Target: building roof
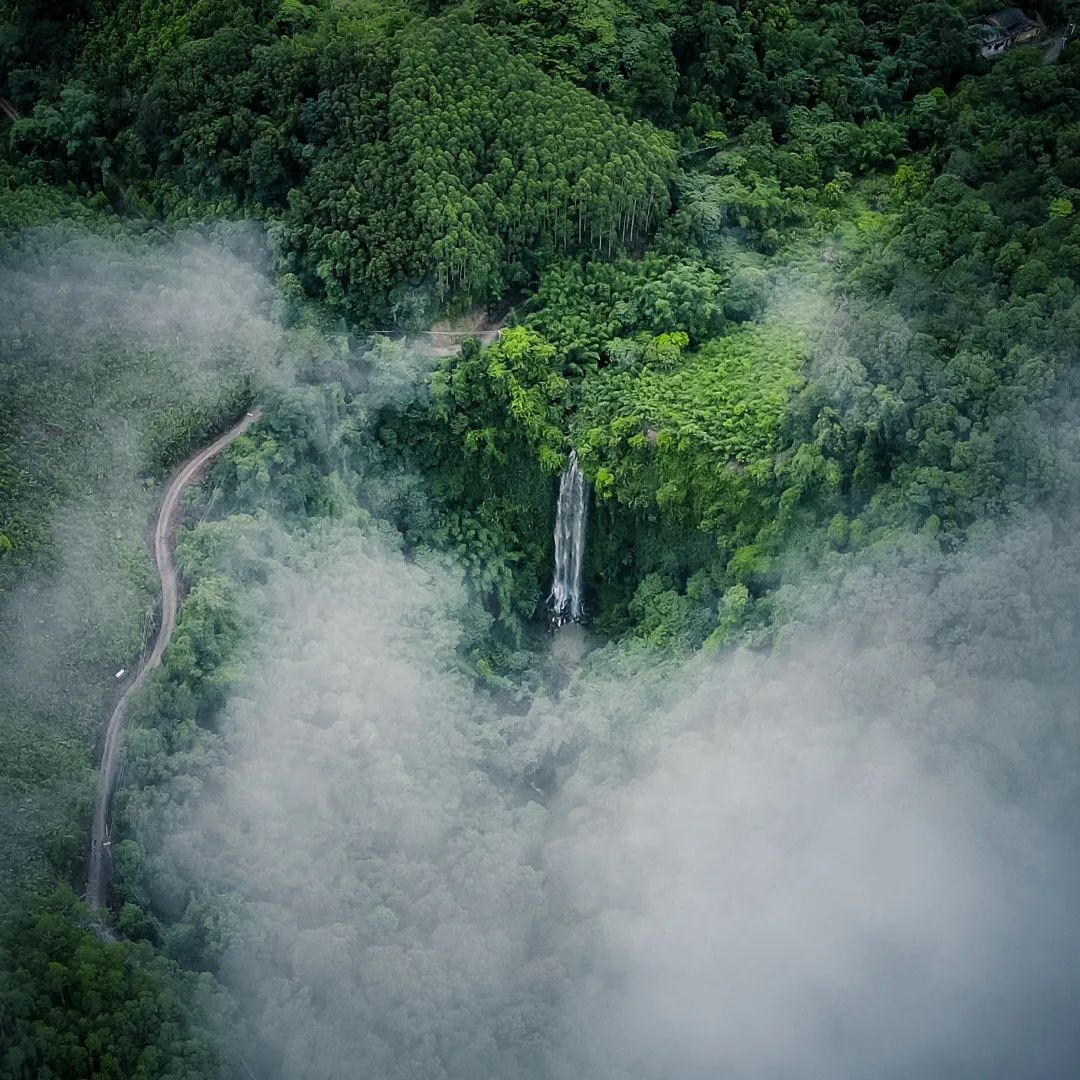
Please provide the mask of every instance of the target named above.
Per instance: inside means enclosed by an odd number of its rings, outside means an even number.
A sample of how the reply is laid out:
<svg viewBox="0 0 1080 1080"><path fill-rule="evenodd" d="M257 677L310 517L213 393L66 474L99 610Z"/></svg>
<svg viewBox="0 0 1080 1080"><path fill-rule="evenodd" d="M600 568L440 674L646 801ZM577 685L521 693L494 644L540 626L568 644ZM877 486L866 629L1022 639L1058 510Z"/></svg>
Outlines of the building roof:
<svg viewBox="0 0 1080 1080"><path fill-rule="evenodd" d="M1038 25L1018 8L1008 8L997 12L983 16L981 21L997 28L1008 35Z"/></svg>

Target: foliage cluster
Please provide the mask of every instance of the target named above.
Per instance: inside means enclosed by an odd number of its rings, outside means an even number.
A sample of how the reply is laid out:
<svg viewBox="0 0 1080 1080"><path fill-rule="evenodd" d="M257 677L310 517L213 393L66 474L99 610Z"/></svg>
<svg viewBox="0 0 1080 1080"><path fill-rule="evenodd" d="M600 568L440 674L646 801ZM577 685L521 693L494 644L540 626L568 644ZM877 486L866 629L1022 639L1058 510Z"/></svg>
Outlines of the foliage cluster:
<svg viewBox="0 0 1080 1080"><path fill-rule="evenodd" d="M597 374L583 386L583 404L575 419L577 451L600 499L613 498L633 509L653 505L691 526L717 525L717 511L694 506L690 493L700 476L708 476L706 490L716 484L715 477L723 469L737 477L770 468L779 430L791 394L799 385L802 356L798 336L780 329L752 327L709 342L685 357L686 335L662 335L645 343L639 363L615 372Z"/></svg>
<svg viewBox="0 0 1080 1080"><path fill-rule="evenodd" d="M182 1080L200 1080L218 1072L217 1033L207 1025L224 1000L210 976L184 973L145 943L101 941L91 922L93 915L63 886L29 906L8 911L0 919L0 1073L15 1080L52 1080L80 1076L150 1080L167 1076Z"/></svg>
<svg viewBox="0 0 1080 1080"><path fill-rule="evenodd" d="M508 282L524 284L553 251L582 247L610 250L615 244L636 241L666 210L675 157L658 134L627 122L581 91L551 79L509 51L482 29L450 21L431 21L404 30L396 43L399 54L386 94L385 137L371 142L368 131L346 128L319 157L308 184L293 193L281 239L296 254L306 284L315 280L331 301L406 284L431 284L440 303L452 295L474 303L500 294ZM397 218L381 225L384 214Z"/></svg>
<svg viewBox="0 0 1080 1080"><path fill-rule="evenodd" d="M388 5L385 19L365 19L329 9L264 10L136 3L102 16L70 78L10 87L30 113L11 127L10 145L29 174L110 194L119 201L184 217L199 206L269 217L285 273L294 274L305 290L355 318L408 323L450 300L464 305L497 297L509 285L526 283L552 252L564 250L605 250L639 241L666 212L675 156L669 139L653 128L629 121L595 97L513 53L498 34L455 14L432 19Z"/></svg>

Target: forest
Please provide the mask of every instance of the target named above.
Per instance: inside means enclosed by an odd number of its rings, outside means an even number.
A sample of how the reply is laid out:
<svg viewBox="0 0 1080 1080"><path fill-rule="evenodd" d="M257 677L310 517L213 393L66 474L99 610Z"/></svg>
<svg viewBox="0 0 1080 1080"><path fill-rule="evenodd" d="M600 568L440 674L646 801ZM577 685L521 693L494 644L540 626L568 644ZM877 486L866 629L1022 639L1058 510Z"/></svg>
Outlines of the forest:
<svg viewBox="0 0 1080 1080"><path fill-rule="evenodd" d="M665 1078L1074 1077L1080 1070L1080 939L1071 910L1080 880L1080 684L1080 2L1051 0L1023 9L1035 37L988 56L985 0L0 0L0 815L0 1080L354 1080L661 1080ZM165 484L183 462L248 413L251 423L185 492L174 548L183 601L162 658L124 705L118 782L108 801L107 903L88 903L88 854L107 723L164 620L151 534ZM584 476L579 622L561 626L551 603L563 485L574 467Z"/></svg>

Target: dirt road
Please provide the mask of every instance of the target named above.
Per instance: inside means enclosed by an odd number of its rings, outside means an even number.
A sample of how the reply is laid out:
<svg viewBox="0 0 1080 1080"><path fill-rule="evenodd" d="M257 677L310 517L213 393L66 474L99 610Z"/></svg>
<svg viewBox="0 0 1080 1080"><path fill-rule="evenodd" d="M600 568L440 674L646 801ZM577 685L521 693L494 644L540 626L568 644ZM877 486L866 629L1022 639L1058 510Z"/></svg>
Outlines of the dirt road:
<svg viewBox="0 0 1080 1080"><path fill-rule="evenodd" d="M207 464L260 417L255 409L224 434L187 460L168 481L155 523L153 540L154 556L161 584L162 607L160 625L151 650L145 656L132 680L117 703L107 725L99 770L101 779L93 820L86 899L91 908L103 906L107 897L106 848L108 815L116 780L119 737L128 700L141 684L148 673L158 666L174 629L179 599L178 579L172 557L172 553L184 489L198 479Z"/></svg>

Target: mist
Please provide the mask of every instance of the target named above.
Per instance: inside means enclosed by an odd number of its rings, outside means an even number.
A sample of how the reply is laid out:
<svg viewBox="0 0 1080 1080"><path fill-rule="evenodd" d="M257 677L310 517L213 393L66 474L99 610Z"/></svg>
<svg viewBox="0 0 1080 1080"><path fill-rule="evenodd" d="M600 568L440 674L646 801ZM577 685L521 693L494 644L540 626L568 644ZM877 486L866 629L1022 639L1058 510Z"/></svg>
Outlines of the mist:
<svg viewBox="0 0 1080 1080"><path fill-rule="evenodd" d="M250 618L259 629L221 723L227 763L156 842L157 905L195 923L205 897L229 893L244 898L217 959L249 1027L242 1059L261 1076L513 1077L884 1076L1069 1076L1079 1058L1074 1011L1080 943L1069 913L1079 880L1075 844L1078 746L1067 730L1077 687L1065 660L1076 632L1077 560L1048 517L1036 516L957 557L915 547L901 562L869 553L823 573L788 595L791 631L771 655L746 650L676 666L624 644L594 651L563 693L540 695L526 716L500 714L460 666L461 637L482 628L452 564L405 560L388 530L336 526L274 547L274 568Z"/></svg>
<svg viewBox="0 0 1080 1080"><path fill-rule="evenodd" d="M0 902L47 876L52 866L77 879L84 854L83 838L70 823L89 811L95 783L91 750L118 670L134 665L154 625L158 588L146 536L156 505L156 484L186 452L184 442L233 419L251 393L268 402L307 386L309 407L322 407L308 384L329 380L370 393L372 402L409 399L431 362L395 343L352 341L339 327L325 327L300 303L287 301L270 276L264 238L252 226L226 223L173 238L93 233L62 225L25 230L2 255L0 280L6 303L0 308L0 387L15 454L3 462L5 487L0 534L10 534L12 549L0 561L0 753L15 771L36 776L30 788L0 782L0 804L13 824L0 841Z"/></svg>
<svg viewBox="0 0 1080 1080"><path fill-rule="evenodd" d="M571 910L586 916L574 943L584 977L571 996L574 1031L588 1051L576 1060L585 1074L667 1076L1070 1075L1079 1059L1074 1020L1078 942L1069 913L1076 886L1077 745L1070 727L1076 679L1065 662L1076 627L1076 561L1046 518L1037 516L954 559L916 550L883 570L870 554L794 598L792 627L784 644L769 657L743 652L703 673L698 690L667 712L673 738L661 740L646 768L596 795L573 782L562 834L548 845Z"/></svg>
<svg viewBox="0 0 1080 1080"><path fill-rule="evenodd" d="M25 231L4 255L1 271L0 346L5 414L17 455L6 464L2 532L9 537L12 552L0 561L0 735L4 759L12 769L11 784L0 784L0 799L11 825L0 844L0 900L48 875L50 863L74 877L83 857L83 838L71 825L90 806L94 786L91 751L112 674L138 655L152 624L157 586L144 535L154 510L154 494L143 474L174 417L211 409L224 384L260 368L282 338L265 307L267 293L255 272L236 257L163 242L157 248L129 237L94 236L65 226ZM27 774L40 778L24 789Z"/></svg>
<svg viewBox="0 0 1080 1080"><path fill-rule="evenodd" d="M1069 911L1079 883L1075 648L1080 580L1073 511L1033 513L950 556L915 537L853 556L836 554L777 593L779 645L687 661L624 642L593 650L561 689L542 689L526 712L499 709L462 658L490 625L452 560L402 548L398 534L359 511L292 531L265 515L226 521L227 540L214 557L187 555L187 570L234 577L248 639L229 669L229 693L212 729L191 734L200 766L123 790L124 825L148 855L140 872L152 910L184 927L185 951L228 986L239 1011L226 1059L259 1077L656 1080L669 1077L1068 1076L1076 1073L1080 942ZM240 374L298 401L322 377L364 392L369 409L417 394L427 361L383 344L365 369L346 340L287 321L280 297L249 262L182 247L144 263L110 243L84 240L68 261L4 271L20 319L66 368L65 342L90 338L131 351L128 373L100 400L89 371L85 489L67 492L50 525L57 565L48 585L30 582L5 598L4 690L33 741L91 727L98 691L72 692L71 673L109 674L112 658L138 652L136 607L153 597L141 530L153 506L136 464L162 404L193 400ZM866 390L840 336L816 372L856 396ZM365 503L387 504L405 480L370 477ZM80 794L43 785L40 805ZM1063 472L1076 440L1061 438Z"/></svg>
<svg viewBox="0 0 1080 1080"><path fill-rule="evenodd" d="M549 863L582 925L572 938L582 982L570 994L573 1032L586 1051L573 1057L582 1074L663 1076L1066 1075L1077 1058L1072 1009L1077 947L1068 912L1078 879L1070 833L1033 809L1033 793L1010 799L985 773L1002 762L960 736L952 749L929 747L915 727L946 687L927 685L924 670L903 672L914 692L879 710L864 692L832 684L832 677L872 680L884 672L817 646L783 663L729 665L711 678L686 732L663 749L652 769L596 799L585 796L549 848ZM956 699L941 720L967 703Z"/></svg>

